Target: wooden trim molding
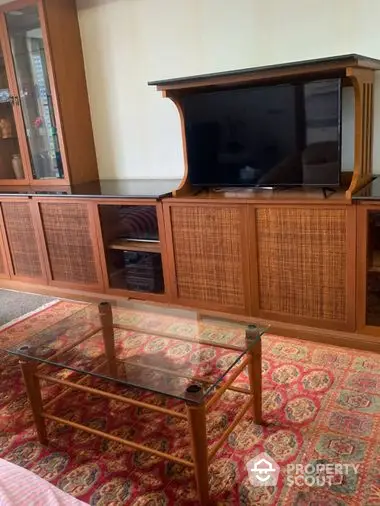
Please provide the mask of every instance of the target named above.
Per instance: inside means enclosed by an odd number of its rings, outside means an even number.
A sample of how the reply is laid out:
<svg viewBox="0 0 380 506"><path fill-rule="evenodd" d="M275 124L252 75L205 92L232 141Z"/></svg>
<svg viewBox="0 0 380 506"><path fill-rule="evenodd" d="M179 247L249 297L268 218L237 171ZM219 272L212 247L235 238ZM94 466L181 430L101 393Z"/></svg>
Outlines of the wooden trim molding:
<svg viewBox="0 0 380 506"><path fill-rule="evenodd" d="M12 267L11 257L10 254L7 239L2 210L0 203L0 253L2 260L4 269L4 273L0 274L0 277L10 279L10 275Z"/></svg>
<svg viewBox="0 0 380 506"><path fill-rule="evenodd" d="M355 99L355 157L352 181L346 193L346 197L350 199L354 193L370 182L372 178L373 129L373 117L374 103L373 98L374 72L371 70L349 67L346 72L347 76L351 81L354 89Z"/></svg>
<svg viewBox="0 0 380 506"><path fill-rule="evenodd" d="M374 210L379 211L380 207L368 206L358 206L357 211L357 265L356 270L357 284L356 301L357 323L357 327L361 332L366 326L366 315L367 271L368 257L367 259L368 239L368 212L373 209Z"/></svg>
<svg viewBox="0 0 380 506"><path fill-rule="evenodd" d="M188 194L191 190L191 185L188 179L188 166L187 147L185 125L185 121L184 112L180 100L176 97L172 95L167 95L165 91L162 96L166 96L173 102L177 109L179 115L181 128L182 149L183 153L184 170L184 174L180 184L177 189L172 192L173 197L179 197Z"/></svg>

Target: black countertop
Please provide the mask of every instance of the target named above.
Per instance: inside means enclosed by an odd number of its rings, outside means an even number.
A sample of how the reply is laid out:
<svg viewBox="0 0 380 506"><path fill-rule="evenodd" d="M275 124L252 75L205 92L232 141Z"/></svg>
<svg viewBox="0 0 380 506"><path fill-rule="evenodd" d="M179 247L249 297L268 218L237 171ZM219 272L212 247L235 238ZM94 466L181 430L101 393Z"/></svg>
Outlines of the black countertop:
<svg viewBox="0 0 380 506"><path fill-rule="evenodd" d="M354 200L380 200L380 177L377 177L374 179L368 184L364 187L358 192L353 195L352 198Z"/></svg>
<svg viewBox="0 0 380 506"><path fill-rule="evenodd" d="M7 196L46 196L85 197L133 198L149 198L158 199L170 193L178 188L181 180L171 179L132 179L128 180L101 180L74 186L12 186L0 186L0 195Z"/></svg>
<svg viewBox="0 0 380 506"><path fill-rule="evenodd" d="M259 73L276 70L287 69L289 72L294 69L298 69L304 67L308 69L313 66L329 64L335 64L345 66L356 66L378 70L380 67L380 60L353 53L344 55L334 56L315 59L295 61L285 63L268 65L220 72L197 75L180 77L152 81L148 81L148 85L154 85L160 88L169 85L185 83L189 82L201 84L211 78L217 78L235 76L242 76L246 74Z"/></svg>

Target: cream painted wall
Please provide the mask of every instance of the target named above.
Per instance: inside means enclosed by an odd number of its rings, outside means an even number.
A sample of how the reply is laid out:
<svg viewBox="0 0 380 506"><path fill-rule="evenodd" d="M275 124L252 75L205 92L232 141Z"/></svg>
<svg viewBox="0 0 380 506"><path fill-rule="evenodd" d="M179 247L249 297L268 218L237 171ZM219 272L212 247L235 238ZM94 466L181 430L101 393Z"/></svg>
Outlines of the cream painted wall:
<svg viewBox="0 0 380 506"><path fill-rule="evenodd" d="M77 0L78 10L99 167L101 176L111 178L165 178L182 177L183 163L179 119L175 106L146 84L150 80L226 70L354 52L380 57L380 45L378 41L376 21L379 17L380 9L375 0L345 0L343 9L342 0L195 0ZM343 159L346 170L352 169L353 96L345 92L344 101ZM380 142L375 143L375 167L380 167ZM380 96L377 102L376 134L380 128ZM376 86L376 99L380 93L380 87Z"/></svg>

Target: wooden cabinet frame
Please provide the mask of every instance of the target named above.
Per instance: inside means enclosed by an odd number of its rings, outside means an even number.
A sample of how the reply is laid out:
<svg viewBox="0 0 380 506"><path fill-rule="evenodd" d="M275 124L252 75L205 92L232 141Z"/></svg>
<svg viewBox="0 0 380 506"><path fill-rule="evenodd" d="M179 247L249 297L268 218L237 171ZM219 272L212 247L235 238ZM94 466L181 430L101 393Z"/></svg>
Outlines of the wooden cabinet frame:
<svg viewBox="0 0 380 506"><path fill-rule="evenodd" d="M198 308L202 310L264 320L297 327L305 326L334 331L361 332L375 336L380 336L380 328L368 326L365 321L366 303L367 235L367 213L372 210L380 212L380 203L362 204L305 204L298 201L284 203L239 201L235 198L228 201L197 199L167 199L160 201L153 199L128 199L93 197L80 198L72 197L24 197L2 196L0 200L0 235L3 245L0 251L8 272L0 274L1 279L10 278L15 281L37 284L88 293L108 295L113 298L130 298L163 303L169 302L177 306ZM256 212L267 207L282 208L344 210L346 214L346 268L345 272L346 320L334 320L320 319L293 315L260 309L259 282L258 244L260 240L256 226ZM244 302L238 306L192 299L186 299L178 294L175 255L173 240L171 210L176 207L195 207L222 208L230 205L241 210L241 219L239 229L241 240L241 252L237 261L241 262ZM107 268L106 253L102 232L99 211L99 205L110 206L154 206L157 213L165 290L163 294L143 293L110 287ZM96 269L98 284L86 284L55 280L44 233L40 209L41 203L59 204L63 206L72 203L84 205L88 212L89 230ZM15 274L1 205L7 202L21 202L29 206L43 275L38 278L30 278Z"/></svg>
<svg viewBox="0 0 380 506"><path fill-rule="evenodd" d="M2 210L1 207L1 202L0 204L0 253L5 272L1 273L0 271L0 278L5 279L10 279L10 273L11 259L8 244L5 228Z"/></svg>

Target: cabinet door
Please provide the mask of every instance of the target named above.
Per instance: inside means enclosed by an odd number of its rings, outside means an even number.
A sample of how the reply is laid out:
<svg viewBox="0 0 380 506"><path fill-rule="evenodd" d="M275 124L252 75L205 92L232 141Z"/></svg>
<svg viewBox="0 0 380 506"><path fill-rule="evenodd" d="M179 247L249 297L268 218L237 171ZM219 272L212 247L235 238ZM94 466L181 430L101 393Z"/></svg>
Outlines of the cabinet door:
<svg viewBox="0 0 380 506"><path fill-rule="evenodd" d="M369 204L360 203L357 207L357 317L357 329L360 333L364 329L374 335L379 335L380 329L380 206L375 202Z"/></svg>
<svg viewBox="0 0 380 506"><path fill-rule="evenodd" d="M17 93L17 86L11 70L12 66L3 47L5 43L4 32L4 19L0 13L0 183L4 185L7 184L26 184L30 174L28 162L28 157L26 140L24 134L22 116L16 99Z"/></svg>
<svg viewBox="0 0 380 506"><path fill-rule="evenodd" d="M246 248L247 244L245 231L246 223L246 206L187 205L165 205L165 222L169 223L168 232L168 254L172 275L172 284L175 298L180 302L186 305L194 305L198 307L240 314L249 313L249 265Z"/></svg>
<svg viewBox="0 0 380 506"><path fill-rule="evenodd" d="M11 4L5 15L5 19L10 47L10 51L18 88L17 104L21 107L31 162L33 179L40 180L55 180L64 178L64 174L60 147L48 70L48 57L42 30L40 15L41 11L39 3L33 4L29 3L23 7L18 7L16 16Z"/></svg>
<svg viewBox="0 0 380 506"><path fill-rule="evenodd" d="M258 207L251 210L251 217L256 226L256 236L253 242L256 246L257 258L258 286L252 287L258 291L258 313L262 318L342 330L355 330L355 206L345 206L341 208L334 206L328 208L303 206L286 206Z"/></svg>
<svg viewBox="0 0 380 506"><path fill-rule="evenodd" d="M164 278L165 273L163 268L165 251L163 234L161 207L154 201L145 200L138 203L129 201L125 201L117 203L109 202L99 205L99 213L101 228L100 234L102 239L101 244L104 254L104 270L107 274L107 289L112 293L137 298L164 301L166 288Z"/></svg>
<svg viewBox="0 0 380 506"><path fill-rule="evenodd" d="M95 210L91 202L69 202L64 199L59 201L38 201L38 205L42 228L50 271L49 275L51 284L58 286L92 290L99 290L103 288L99 254L94 223L95 215Z"/></svg>
<svg viewBox="0 0 380 506"><path fill-rule="evenodd" d="M41 246L36 227L36 222L33 216L30 200L26 199L25 200L9 201L3 201L1 205L6 235L12 264L11 269L11 277L24 281L34 281L42 283L46 283L46 277L41 252Z"/></svg>

